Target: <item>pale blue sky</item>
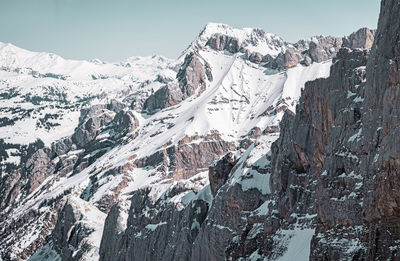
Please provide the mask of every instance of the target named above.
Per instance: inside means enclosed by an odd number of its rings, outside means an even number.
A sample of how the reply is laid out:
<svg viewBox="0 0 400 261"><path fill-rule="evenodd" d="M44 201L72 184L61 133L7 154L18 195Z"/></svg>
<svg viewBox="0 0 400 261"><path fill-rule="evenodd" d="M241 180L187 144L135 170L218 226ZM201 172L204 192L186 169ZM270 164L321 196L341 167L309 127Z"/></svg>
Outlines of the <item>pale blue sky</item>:
<svg viewBox="0 0 400 261"><path fill-rule="evenodd" d="M281 36L286 40L292 42L315 35L347 35L361 27L376 28L380 4L380 0L243 0L239 1L233 0L144 0L140 1L116 0L0 0L0 41L12 43L23 48L35 51L46 51L56 53L66 58L87 59L98 58L109 61L116 61L135 55L148 55L159 54L175 59L198 34L207 22L221 22L237 27L258 27Z"/></svg>

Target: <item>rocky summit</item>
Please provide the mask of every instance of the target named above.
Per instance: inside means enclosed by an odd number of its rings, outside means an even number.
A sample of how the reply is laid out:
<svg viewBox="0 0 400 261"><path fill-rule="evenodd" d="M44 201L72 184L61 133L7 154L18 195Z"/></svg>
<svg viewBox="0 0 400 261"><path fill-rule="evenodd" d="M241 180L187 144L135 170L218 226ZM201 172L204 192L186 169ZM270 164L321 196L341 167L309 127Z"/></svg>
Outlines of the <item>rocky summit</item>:
<svg viewBox="0 0 400 261"><path fill-rule="evenodd" d="M400 18L400 0L382 0L377 30L362 28L348 36L317 36L290 44L276 35L252 28L236 29L224 24L209 23L175 61L159 56L129 58L119 63L67 60L55 54L30 52L10 44L0 43L0 260L194 260L400 260Z"/></svg>

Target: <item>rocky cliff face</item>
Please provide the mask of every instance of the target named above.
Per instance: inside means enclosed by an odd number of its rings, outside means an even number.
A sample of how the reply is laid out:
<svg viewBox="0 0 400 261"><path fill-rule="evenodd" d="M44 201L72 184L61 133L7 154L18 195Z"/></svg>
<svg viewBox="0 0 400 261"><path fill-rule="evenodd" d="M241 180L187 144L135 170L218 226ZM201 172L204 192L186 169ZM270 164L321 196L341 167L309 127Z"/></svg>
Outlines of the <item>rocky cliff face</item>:
<svg viewBox="0 0 400 261"><path fill-rule="evenodd" d="M205 90L207 83L213 80L211 69L209 64L197 53L190 53L185 58L183 63L176 76L178 83L174 82L161 88L153 94L148 97L144 104L143 111L151 114L163 109L177 104L194 94L201 95Z"/></svg>
<svg viewBox="0 0 400 261"><path fill-rule="evenodd" d="M72 126L62 137L35 143L17 144L10 128L11 121L1 120L1 127L11 136L6 140L0 139L0 234L0 257L4 260L224 260L330 259L395 258L396 231L396 195L397 148L394 144L398 104L395 94L398 86L397 58L396 38L386 37L384 31L395 35L396 1L383 1L377 40L370 55L375 31L364 28L346 37L317 37L292 44L259 29L236 29L220 24L209 24L176 62L161 57L132 58L118 64L81 63L61 59L64 70L58 71L46 64L37 69L26 63L39 57L34 52L15 53L21 63L5 63L2 72L10 78L1 82L0 103L5 96L8 102L7 116L18 115L13 125L28 121L38 122L34 134L47 133ZM8 53L14 47L0 45L0 58ZM60 110L61 120L48 111L55 108ZM90 74L85 75L69 69L77 66ZM38 61L48 60L53 63L54 56L40 56ZM38 89L47 94L39 99ZM74 114L74 120L66 120L68 114Z"/></svg>
<svg viewBox="0 0 400 261"><path fill-rule="evenodd" d="M385 259L395 260L399 258L397 249L399 240L397 203L398 197L396 186L399 169L398 159L400 151L397 145L399 105L399 100L396 94L399 87L399 51L398 47L399 33L399 1L382 1L376 40L372 49L366 71L367 80L365 86L358 115L358 127L354 129L354 134L348 139L348 143L341 145L348 151L350 157L354 158L353 165L344 164L339 161L330 160L330 166L327 170L327 180L334 178L333 170L344 167L343 175L346 182L339 200L344 202L340 204L327 199L323 204L323 198L321 198L318 209L320 218L318 233L313 240L312 257L325 259L336 256L344 257L343 249L353 245L353 251L346 252L351 257L370 260ZM336 245L328 244L344 232L348 232L349 237ZM331 209L336 209L336 213L352 213L336 217L331 213ZM327 183L320 190L320 194L327 195ZM357 179L354 189L348 182L352 179ZM321 257L321 250L327 254Z"/></svg>
<svg viewBox="0 0 400 261"><path fill-rule="evenodd" d="M307 84L296 109L296 114L287 113L281 123L281 137L272 145L270 189L274 198L269 205L269 214L262 219L263 226L258 238L250 233L255 225L250 222L246 225L251 230L244 230L240 237L240 241L227 248L230 258L257 258L276 259L280 246L285 239L283 235L289 233L295 238L301 235L297 240L311 239L311 244L303 244L299 249L310 247L310 255L305 257L314 260L398 260L397 196L395 185L399 168L397 161L399 154L395 136L398 130L398 122L397 118L399 103L395 92L399 86L397 61L399 53L397 50L399 1L382 1L382 7L376 39L370 55L366 51L341 49L334 60L329 78L311 82ZM289 239L289 250L282 256L288 258L291 243ZM363 46L370 46L363 41Z"/></svg>

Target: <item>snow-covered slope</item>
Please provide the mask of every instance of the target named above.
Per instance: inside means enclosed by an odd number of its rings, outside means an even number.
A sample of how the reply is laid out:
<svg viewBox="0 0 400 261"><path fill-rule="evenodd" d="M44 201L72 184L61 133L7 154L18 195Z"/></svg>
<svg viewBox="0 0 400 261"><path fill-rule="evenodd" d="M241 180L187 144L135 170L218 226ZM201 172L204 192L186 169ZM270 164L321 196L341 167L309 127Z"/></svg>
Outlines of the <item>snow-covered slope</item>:
<svg viewBox="0 0 400 261"><path fill-rule="evenodd" d="M177 62L159 56L147 57L132 57L118 64L68 60L53 54L32 52L7 44L0 43L0 109L1 129L0 138L10 143L27 144L39 138L47 145L60 138L71 135L78 124L79 112L81 108L90 105L107 103L114 99L128 103L135 99L140 98L141 93L147 93L159 87L163 84L156 81L157 77L165 79L175 78L174 68ZM129 100L128 93L137 92L136 96Z"/></svg>

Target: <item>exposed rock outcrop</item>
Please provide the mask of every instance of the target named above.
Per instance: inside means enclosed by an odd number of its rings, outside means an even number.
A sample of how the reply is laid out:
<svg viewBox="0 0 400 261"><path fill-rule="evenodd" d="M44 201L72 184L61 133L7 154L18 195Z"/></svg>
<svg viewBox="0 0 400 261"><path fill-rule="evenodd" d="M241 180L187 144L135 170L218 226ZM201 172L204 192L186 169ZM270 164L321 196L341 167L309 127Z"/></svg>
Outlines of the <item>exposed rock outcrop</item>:
<svg viewBox="0 0 400 261"><path fill-rule="evenodd" d="M300 63L307 66L314 62L324 62L336 56L340 48L345 47L352 49L360 48L363 49L370 49L374 40L375 31L367 28L362 28L348 36L342 37L334 37L330 36L324 37L315 37L308 41L300 41L293 45L297 48L287 48L286 51L279 54L274 58L267 56L263 58L266 67L277 70L283 70L294 67Z"/></svg>
<svg viewBox="0 0 400 261"><path fill-rule="evenodd" d="M128 206L122 204L124 203L118 203L113 206L108 214L104 224L104 229L102 237L105 239L101 241L100 250L100 258L104 260L112 260L116 258L119 254L123 245L122 245L124 233L127 227L127 217L129 209Z"/></svg>
<svg viewBox="0 0 400 261"><path fill-rule="evenodd" d="M158 167L159 171L163 172L174 180L178 180L184 178L186 179L202 171L207 170L210 165L217 159L218 159L228 151L232 151L236 149L235 143L222 140L218 135L209 135L205 137L194 136L196 137L186 137L179 141L177 145L167 146L162 150L156 152L150 156L138 159L134 161L135 166L140 168L147 167Z"/></svg>
<svg viewBox="0 0 400 261"><path fill-rule="evenodd" d="M318 63L326 61L335 57L340 48L345 47L352 49L360 48L363 49L370 49L374 40L375 31L367 28L362 28L348 36L340 37L335 37L329 36L325 37L321 36L315 37L309 40L302 40L294 44L284 43L277 43L279 47L285 46L284 50L279 53L274 57L269 54L263 55L257 51L253 52L249 51L237 38L219 33L213 34L207 42L206 45L215 50L220 51L227 51L233 53L241 52L245 54L244 57L250 61L257 64L262 64L266 67L273 70L286 70L296 66L300 63L303 65L308 66L314 62Z"/></svg>
<svg viewBox="0 0 400 261"><path fill-rule="evenodd" d="M262 145L252 144L243 155L231 170L229 174L229 178L219 189L208 212L206 221L202 225L200 232L193 246L191 260L224 260L228 259L232 250L230 246L241 239L243 234L247 235L249 231L246 226L249 221L252 217L269 197L268 181L270 177L270 173L269 156L263 156L255 162L251 163L258 149L262 149Z"/></svg>
<svg viewBox="0 0 400 261"><path fill-rule="evenodd" d="M112 121L114 115L108 112L111 112L105 109L105 105L97 105L87 109L83 109L79 120L80 124L72 137L74 143L78 145L78 149L84 147L96 137L101 127L105 126Z"/></svg>
<svg viewBox="0 0 400 261"><path fill-rule="evenodd" d="M372 30L367 28L362 28L357 31L351 34L347 37L343 37L343 47L346 47L354 49L356 48L369 49L372 47L374 41L374 37L376 32L376 30Z"/></svg>
<svg viewBox="0 0 400 261"><path fill-rule="evenodd" d="M217 33L213 35L212 35L208 41L207 40L206 46L210 46L212 49L220 51L226 50L232 53L236 53L238 52L240 48L240 44L239 39L227 35L219 34L221 33Z"/></svg>
<svg viewBox="0 0 400 261"><path fill-rule="evenodd" d="M148 97L143 106L143 112L152 114L162 109L175 105L189 97L195 94L199 95L206 90L207 81L212 81L213 79L210 66L198 53L191 53L186 56L182 65L177 74L177 79L178 83L172 82L167 85L162 87L153 94Z"/></svg>
<svg viewBox="0 0 400 261"><path fill-rule="evenodd" d="M263 57L261 53L257 52L252 52L251 54L248 50L246 53L246 57L252 62L258 64L259 64L263 61Z"/></svg>
<svg viewBox="0 0 400 261"><path fill-rule="evenodd" d="M154 260L174 260L179 259L186 260L190 258L191 250L191 246L199 231L201 225L205 219L209 204L212 198L208 186L204 187L207 182L205 176L187 180L172 184L167 191L158 200L153 201L151 195L151 189L144 189L136 191L132 196L130 209L126 227L121 228L120 223L116 222L121 212L117 213L119 207L114 207L106 219L105 228L101 245L100 254L100 260L131 260L135 259ZM109 238L117 239L110 243ZM181 196L183 201L177 201Z"/></svg>
<svg viewBox="0 0 400 261"><path fill-rule="evenodd" d="M360 108L356 114L359 126L351 132L351 128L346 128L346 131L353 134L343 146L345 151L342 160L331 160L327 166L327 179L337 182L344 178L341 195L333 195L329 201L324 202L324 197L319 201L318 208L320 222L317 228L318 233L314 236L312 248L312 258L322 260L334 257L345 258L349 257L358 259L377 260L399 260L398 243L400 237L398 225L399 216L398 205L399 197L397 185L399 171L400 167L399 160L400 151L398 146L400 103L396 94L399 90L400 76L398 69L400 64L399 33L399 26L400 2L396 0L382 0L381 5L381 10L376 37L367 66L366 73L367 81L365 85L364 100L358 99L360 103ZM319 192L321 196L330 191L325 181ZM337 244L329 244L336 239L341 238L344 233L350 235ZM353 165L348 165L349 158L353 158ZM351 245L352 251L343 252ZM334 169L339 176L334 177ZM338 198L339 202L333 201L334 197ZM339 173L342 167L344 175Z"/></svg>
<svg viewBox="0 0 400 261"><path fill-rule="evenodd" d="M50 157L50 153L41 140L37 140L36 142L28 145L21 148L22 152L21 162L19 168L12 169L11 175L6 175L1 177L0 190L2 193L0 197L0 209L10 206L16 203L15 200L18 194L22 193L24 196L37 189L44 180L54 172L55 166Z"/></svg>
<svg viewBox="0 0 400 261"><path fill-rule="evenodd" d="M219 160L209 167L209 173L210 187L212 195L215 196L218 190L227 180L232 169L237 162L237 160L232 152L230 152L223 157Z"/></svg>
<svg viewBox="0 0 400 261"><path fill-rule="evenodd" d="M266 59L269 63L267 64L269 68L274 69L280 70L287 69L294 67L300 63L303 59L303 58L300 51L292 48L288 48L284 53L277 54L279 55L275 59L271 59L271 58Z"/></svg>
<svg viewBox="0 0 400 261"><path fill-rule="evenodd" d="M197 54L193 53L187 56L186 55L184 62L177 75L177 77L181 91L183 95L183 100L195 94L200 95L205 90L207 81L213 81L210 65L203 59Z"/></svg>
<svg viewBox="0 0 400 261"><path fill-rule="evenodd" d="M151 114L156 112L164 108L166 108L178 104L183 98L182 92L177 84L171 83L170 85L166 85L157 90L156 92L148 97L144 103L143 108L143 112Z"/></svg>
<svg viewBox="0 0 400 261"><path fill-rule="evenodd" d="M52 258L49 252L53 252L53 259L61 258L61 260L82 260L95 259L98 255L98 251L100 239L96 238L103 227L101 222L104 222L105 214L94 208L85 201L70 197L59 212L57 222L51 234L47 237L45 246L42 250L35 254L35 259L44 260L51 260ZM93 216L97 219L94 220L88 219L88 215Z"/></svg>

